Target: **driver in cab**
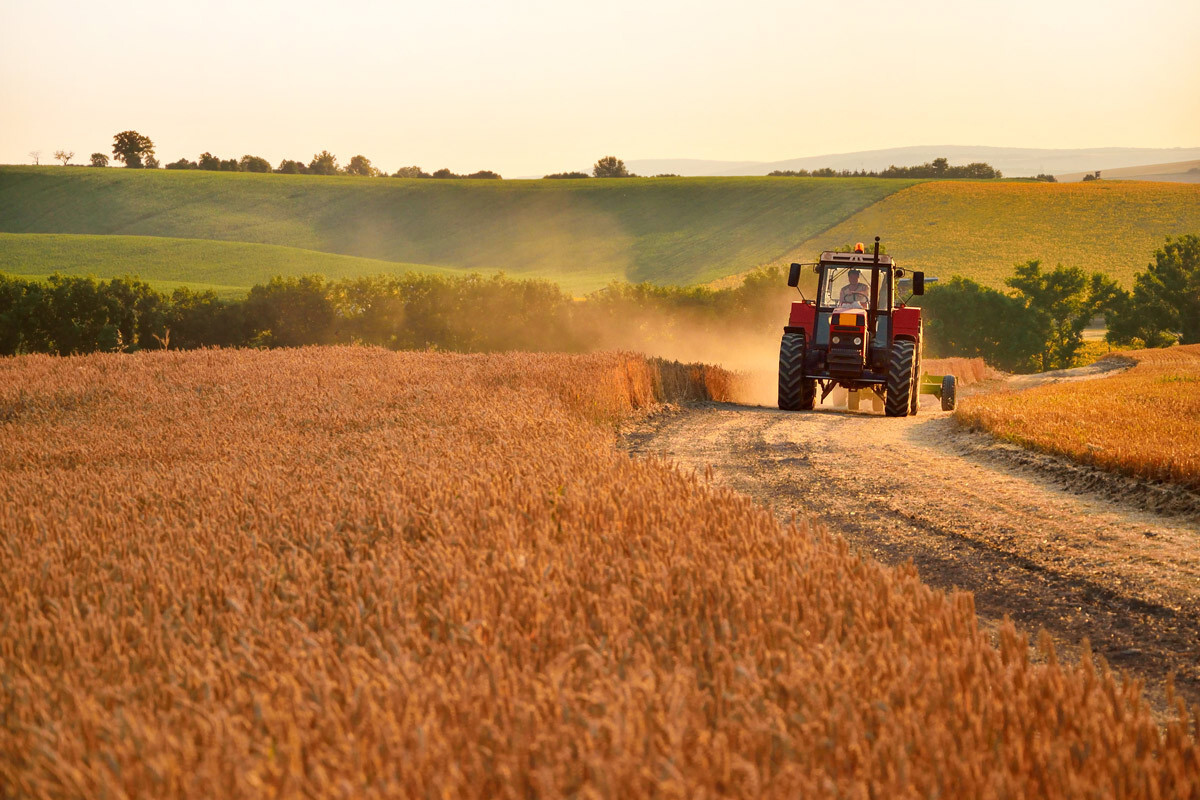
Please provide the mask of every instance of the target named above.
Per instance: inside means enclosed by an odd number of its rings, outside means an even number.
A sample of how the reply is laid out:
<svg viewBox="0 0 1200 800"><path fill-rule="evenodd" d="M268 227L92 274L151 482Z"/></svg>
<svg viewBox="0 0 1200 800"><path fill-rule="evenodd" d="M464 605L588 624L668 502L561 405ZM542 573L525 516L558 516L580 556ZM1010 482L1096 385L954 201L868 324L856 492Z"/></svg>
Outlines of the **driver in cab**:
<svg viewBox="0 0 1200 800"><path fill-rule="evenodd" d="M859 269L850 269L848 273L849 282L841 288L838 303L839 307L853 307L866 308L869 301L869 288L866 283L860 280L861 275Z"/></svg>

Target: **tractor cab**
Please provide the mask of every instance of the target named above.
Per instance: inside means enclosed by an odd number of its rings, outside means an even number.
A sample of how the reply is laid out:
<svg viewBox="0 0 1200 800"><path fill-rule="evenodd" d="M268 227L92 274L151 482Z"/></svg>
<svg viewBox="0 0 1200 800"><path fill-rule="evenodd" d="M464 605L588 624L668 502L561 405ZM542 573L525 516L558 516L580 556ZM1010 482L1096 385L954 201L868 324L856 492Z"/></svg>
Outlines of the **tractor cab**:
<svg viewBox="0 0 1200 800"><path fill-rule="evenodd" d="M905 305L910 296L924 294L924 273L901 270L890 256L880 254L878 236L872 253L868 253L860 242L852 253L824 251L817 263L792 263L787 284L797 288L803 270L812 269L817 275L817 296L794 303L781 345L779 403L784 409L812 409L819 389L822 401L839 385L847 390L856 408L860 393L867 393L880 404L890 417L917 413L922 335L921 309Z"/></svg>

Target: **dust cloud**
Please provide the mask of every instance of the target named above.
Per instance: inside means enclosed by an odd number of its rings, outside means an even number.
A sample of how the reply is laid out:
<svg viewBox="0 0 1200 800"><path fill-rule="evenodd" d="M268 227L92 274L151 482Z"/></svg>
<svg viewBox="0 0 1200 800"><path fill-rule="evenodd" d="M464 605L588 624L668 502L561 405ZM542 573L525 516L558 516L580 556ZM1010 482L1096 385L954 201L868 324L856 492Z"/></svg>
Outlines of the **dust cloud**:
<svg viewBox="0 0 1200 800"><path fill-rule="evenodd" d="M774 323L714 325L691 321L666 313L642 313L634 319L620 319L595 331L595 350L628 350L666 359L716 365L733 372L737 377L734 394L734 401L748 405L775 406L777 401L777 375L780 337L786 320L786 308Z"/></svg>

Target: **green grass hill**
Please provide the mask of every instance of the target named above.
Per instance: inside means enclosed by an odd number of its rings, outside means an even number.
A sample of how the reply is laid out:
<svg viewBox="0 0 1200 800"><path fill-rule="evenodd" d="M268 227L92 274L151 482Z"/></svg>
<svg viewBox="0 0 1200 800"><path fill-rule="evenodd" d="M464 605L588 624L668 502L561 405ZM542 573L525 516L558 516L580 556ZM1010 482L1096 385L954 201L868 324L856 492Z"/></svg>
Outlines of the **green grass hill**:
<svg viewBox="0 0 1200 800"><path fill-rule="evenodd" d="M925 182L894 194L814 237L790 253L789 258L811 259L822 250L879 235L901 265L923 270L944 279L959 274L1000 289L1015 264L1038 258L1051 269L1059 263L1108 274L1129 288L1136 271L1144 271L1165 237L1200 232L1200 185L1191 184L1102 181L1075 184L958 182Z"/></svg>
<svg viewBox="0 0 1200 800"><path fill-rule="evenodd" d="M1200 185L1101 181L1074 184L755 177L512 181L375 179L182 171L0 166L0 271L30 276L59 272L107 277L134 273L165 287L182 282L234 295L274 274L321 273L331 277L408 271L503 271L511 275L552 279L579 295L615 280L687 285L719 281L766 264L812 259L823 249L880 236L900 263L947 278L957 273L1000 288L1016 263L1034 258L1106 272L1127 286L1167 236L1200 231Z"/></svg>
<svg viewBox="0 0 1200 800"><path fill-rule="evenodd" d="M53 273L107 278L126 275L137 276L165 292L183 284L198 289L211 289L225 297L242 297L255 283L265 283L274 275L320 274L332 279L357 276L409 272L453 272L447 269L425 265L392 262L272 245L163 237L65 234L20 234L0 233L0 272L32 279L44 279Z"/></svg>
<svg viewBox="0 0 1200 800"><path fill-rule="evenodd" d="M305 266L281 271L326 270L311 253L329 253L387 262L551 278L580 294L613 280L648 281L664 284L699 284L776 261L800 243L913 182L873 179L692 178L553 181L415 180L52 167L4 167L0 169L0 233L119 235L100 246L123 264L142 263L141 274L170 282L187 273L168 264L156 265L146 237L274 245L307 251ZM249 286L261 278L260 251L222 251L212 248L212 267L196 274L197 281L225 286ZM2 269L32 274L51 272L57 256L30 252L39 245L9 237L0 243ZM105 258L93 258L86 269L101 277L129 272L131 268L104 269ZM49 238L44 245L66 257L71 246ZM2 254L6 248L27 248L19 256ZM14 259L29 259L30 267L13 268ZM361 264L370 272L386 271L375 263ZM197 248L191 252L197 265L205 258ZM77 271L65 261L57 269ZM127 246L142 256L120 253Z"/></svg>

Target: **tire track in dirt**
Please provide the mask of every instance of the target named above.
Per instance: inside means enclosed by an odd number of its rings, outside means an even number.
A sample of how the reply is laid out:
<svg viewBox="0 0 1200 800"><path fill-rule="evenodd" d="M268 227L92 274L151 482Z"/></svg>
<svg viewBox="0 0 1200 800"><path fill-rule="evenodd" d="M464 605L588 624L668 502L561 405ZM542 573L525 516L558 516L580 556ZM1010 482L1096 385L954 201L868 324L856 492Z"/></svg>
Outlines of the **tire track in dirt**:
<svg viewBox="0 0 1200 800"><path fill-rule="evenodd" d="M1007 614L1030 635L1045 627L1068 658L1086 637L1097 655L1145 680L1152 700L1162 710L1163 686L1173 672L1178 693L1192 703L1200 702L1200 515L1155 513L1118 494L1049 483L1043 461L1022 463L999 457L978 441L982 435L964 432L931 400L916 417L892 419L873 414L821 409L802 413L727 404L709 404L651 418L626 434L624 444L632 454L661 455L687 469L711 470L714 478L772 507L783 521L794 515L815 517L863 552L891 565L912 559L925 582L939 588L971 590L984 625L994 625Z"/></svg>

